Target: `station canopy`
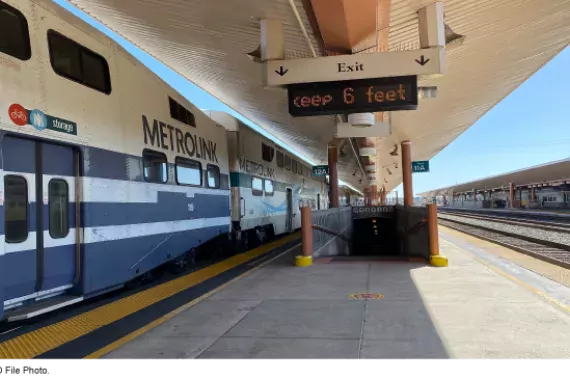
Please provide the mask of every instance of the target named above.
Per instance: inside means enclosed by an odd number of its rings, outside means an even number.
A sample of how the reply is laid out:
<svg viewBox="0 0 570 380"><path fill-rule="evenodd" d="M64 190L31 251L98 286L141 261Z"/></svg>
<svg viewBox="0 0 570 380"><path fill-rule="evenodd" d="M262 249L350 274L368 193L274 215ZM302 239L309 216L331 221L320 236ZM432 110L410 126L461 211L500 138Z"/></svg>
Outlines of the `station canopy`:
<svg viewBox="0 0 570 380"><path fill-rule="evenodd" d="M570 185L570 159L565 159L523 169L456 185L424 192L418 195L425 197L432 197L445 195L451 197L453 194L472 193L475 189L477 192L487 190L503 190L508 191L511 183L517 188L543 187L552 186Z"/></svg>
<svg viewBox="0 0 570 380"><path fill-rule="evenodd" d="M74 5L157 59L318 164L327 164L327 145L334 137L336 117L322 116L294 118L289 115L287 92L281 89L268 89L263 86L264 66L253 58L260 44L260 19L275 19L284 22L286 58L291 59L318 56L376 51L419 50L418 10L434 1L429 0L125 0L68 0ZM417 111L390 112L391 136L376 140L377 186L391 190L401 183L400 149L394 153L394 146L405 140L412 141L412 160L429 160L570 43L570 0L445 0L445 23L452 35L459 37L447 46L447 69L444 76L437 78L419 78L418 86L437 86L437 98L421 100ZM366 185L353 148L345 141L339 149L339 178L362 190ZM381 4L389 15L387 25L378 27L377 9ZM370 34L362 29L366 17L377 22ZM379 35L385 33L387 43L378 47ZM348 45L342 50L332 48L335 42Z"/></svg>

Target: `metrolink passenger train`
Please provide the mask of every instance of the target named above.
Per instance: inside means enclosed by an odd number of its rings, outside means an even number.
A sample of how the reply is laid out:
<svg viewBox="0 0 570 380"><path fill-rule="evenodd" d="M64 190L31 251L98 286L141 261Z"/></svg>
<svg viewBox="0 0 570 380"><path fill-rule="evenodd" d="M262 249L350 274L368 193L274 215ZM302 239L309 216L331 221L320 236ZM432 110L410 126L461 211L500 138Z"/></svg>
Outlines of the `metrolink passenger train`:
<svg viewBox="0 0 570 380"><path fill-rule="evenodd" d="M275 235L290 232L300 227L299 207L306 205L318 210L328 205L326 185L322 179L312 177L309 165L229 115L215 112L201 112L110 39L50 1L0 0L0 147L1 151L0 212L0 301L0 319L26 318L122 287L166 263L179 267L187 266L205 244L236 252L260 244ZM202 249L207 255L215 251Z"/></svg>

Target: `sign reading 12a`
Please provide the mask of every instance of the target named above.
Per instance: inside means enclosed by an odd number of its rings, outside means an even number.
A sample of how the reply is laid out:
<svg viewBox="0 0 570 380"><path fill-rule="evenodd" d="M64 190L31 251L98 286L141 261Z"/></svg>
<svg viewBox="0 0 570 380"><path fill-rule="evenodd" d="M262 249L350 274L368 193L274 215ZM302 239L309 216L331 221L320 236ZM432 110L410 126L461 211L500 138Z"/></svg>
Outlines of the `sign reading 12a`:
<svg viewBox="0 0 570 380"><path fill-rule="evenodd" d="M317 166L313 166L312 168L312 172L314 176L325 176L329 174L329 169L328 165L319 165Z"/></svg>

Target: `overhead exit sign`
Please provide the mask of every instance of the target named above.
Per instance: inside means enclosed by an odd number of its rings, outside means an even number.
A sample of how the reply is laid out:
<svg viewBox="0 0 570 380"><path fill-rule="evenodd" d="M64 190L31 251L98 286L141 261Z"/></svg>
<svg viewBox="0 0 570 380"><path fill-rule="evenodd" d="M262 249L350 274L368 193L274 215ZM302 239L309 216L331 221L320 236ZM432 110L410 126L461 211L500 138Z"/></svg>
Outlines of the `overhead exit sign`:
<svg viewBox="0 0 570 380"><path fill-rule="evenodd" d="M417 85L417 77L412 76L398 77L368 79L349 81L323 82L288 85L289 113L293 116L309 116L333 114L405 110L415 110L418 104Z"/></svg>
<svg viewBox="0 0 570 380"><path fill-rule="evenodd" d="M324 57L280 60L271 60L266 63L267 86L283 86L291 84L353 80L372 78L431 75L439 75L444 73L445 65L445 49L441 46L424 49L347 55L329 56Z"/></svg>
<svg viewBox="0 0 570 380"><path fill-rule="evenodd" d="M418 173L425 172L429 172L429 161L415 161L413 162L412 163L412 173Z"/></svg>
<svg viewBox="0 0 570 380"><path fill-rule="evenodd" d="M329 169L328 165L320 165L316 166L313 166L312 168L313 176L325 176L329 174Z"/></svg>

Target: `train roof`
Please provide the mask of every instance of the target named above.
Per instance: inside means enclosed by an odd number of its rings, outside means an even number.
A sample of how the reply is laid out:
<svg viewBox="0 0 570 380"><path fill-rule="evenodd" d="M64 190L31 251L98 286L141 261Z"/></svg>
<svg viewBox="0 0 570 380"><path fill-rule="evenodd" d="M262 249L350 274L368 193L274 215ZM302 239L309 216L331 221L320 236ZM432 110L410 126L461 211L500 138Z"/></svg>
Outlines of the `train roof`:
<svg viewBox="0 0 570 380"><path fill-rule="evenodd" d="M570 158L561 160L544 163L539 165L505 173L472 181L447 187L437 189L424 192L418 195L425 196L450 195L453 193L472 192L473 189L480 190L489 190L507 188L512 181L516 187L532 187L555 186L565 184L570 184Z"/></svg>

